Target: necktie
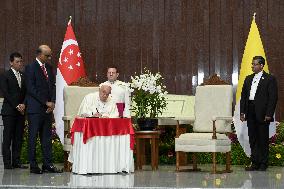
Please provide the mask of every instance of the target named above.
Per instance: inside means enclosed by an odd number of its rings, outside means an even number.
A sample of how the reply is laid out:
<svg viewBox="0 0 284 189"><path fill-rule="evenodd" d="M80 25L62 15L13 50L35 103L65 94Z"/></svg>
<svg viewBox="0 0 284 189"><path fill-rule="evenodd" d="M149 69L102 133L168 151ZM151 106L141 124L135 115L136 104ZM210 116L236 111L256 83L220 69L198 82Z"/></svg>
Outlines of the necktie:
<svg viewBox="0 0 284 189"><path fill-rule="evenodd" d="M16 75L19 87L21 88L21 79L20 72L16 72Z"/></svg>
<svg viewBox="0 0 284 189"><path fill-rule="evenodd" d="M43 72L46 79L48 79L48 75L45 67L43 63L41 67L41 68Z"/></svg>

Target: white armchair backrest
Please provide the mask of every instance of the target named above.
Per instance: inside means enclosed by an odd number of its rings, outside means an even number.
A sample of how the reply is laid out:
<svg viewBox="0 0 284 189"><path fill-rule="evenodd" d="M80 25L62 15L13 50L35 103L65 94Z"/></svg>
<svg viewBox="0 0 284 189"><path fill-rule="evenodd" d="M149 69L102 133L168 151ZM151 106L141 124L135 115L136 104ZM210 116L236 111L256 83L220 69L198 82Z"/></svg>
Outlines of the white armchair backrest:
<svg viewBox="0 0 284 189"><path fill-rule="evenodd" d="M97 92L99 89L99 87L89 87L71 86L68 86L64 87L63 95L64 101L64 116L72 116L71 123L72 124L74 120L74 118L77 114L81 103L83 99L86 95L90 93Z"/></svg>
<svg viewBox="0 0 284 189"><path fill-rule="evenodd" d="M195 120L193 128L194 132L213 132L213 123L212 118L213 116L217 117L232 116L233 89L232 85L207 85L203 86L199 86L196 88L195 101ZM231 125L230 127L231 121L216 120L216 131L219 133L231 132Z"/></svg>

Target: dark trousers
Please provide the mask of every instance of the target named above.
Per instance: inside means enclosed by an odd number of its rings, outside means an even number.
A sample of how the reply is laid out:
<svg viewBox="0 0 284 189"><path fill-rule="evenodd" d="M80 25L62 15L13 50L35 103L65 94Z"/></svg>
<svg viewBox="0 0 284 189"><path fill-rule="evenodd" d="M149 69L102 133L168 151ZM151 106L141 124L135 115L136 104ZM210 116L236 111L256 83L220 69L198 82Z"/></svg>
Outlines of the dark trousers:
<svg viewBox="0 0 284 189"><path fill-rule="evenodd" d="M260 122L256 120L255 110L255 106L253 101L249 101L249 105L248 112L247 120L248 130L249 140L251 151L251 158L252 164L256 165L257 166L262 166L267 167L268 165L269 145L269 122L263 122L265 121Z"/></svg>
<svg viewBox="0 0 284 189"><path fill-rule="evenodd" d="M49 166L52 165L52 145L51 141L52 133L51 128L52 130L52 119L51 114L41 113L43 114L28 114L29 128L29 141L28 145L29 145L29 154L30 167L33 168L38 166L38 165L36 161L36 145L38 133L40 140L42 149L43 159L43 165Z"/></svg>
<svg viewBox="0 0 284 189"><path fill-rule="evenodd" d="M21 163L20 160L21 149L23 137L24 128L25 124L25 120L24 116L20 115L18 116L2 115L3 123L4 127L3 136L3 157L4 165L12 165L10 164L16 165ZM11 156L11 143L12 145L12 159Z"/></svg>

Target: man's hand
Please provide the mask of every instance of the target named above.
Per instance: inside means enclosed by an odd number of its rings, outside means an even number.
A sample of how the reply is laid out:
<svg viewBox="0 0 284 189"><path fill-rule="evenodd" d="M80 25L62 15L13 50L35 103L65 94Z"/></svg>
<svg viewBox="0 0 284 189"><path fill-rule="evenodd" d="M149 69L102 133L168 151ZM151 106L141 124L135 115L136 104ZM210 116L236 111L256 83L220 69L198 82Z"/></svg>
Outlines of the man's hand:
<svg viewBox="0 0 284 189"><path fill-rule="evenodd" d="M272 117L266 116L265 117L264 121L266 122L270 122L272 119Z"/></svg>
<svg viewBox="0 0 284 189"><path fill-rule="evenodd" d="M46 113L50 113L54 110L52 108L47 108Z"/></svg>
<svg viewBox="0 0 284 189"><path fill-rule="evenodd" d="M240 115L240 119L242 122L245 121L245 114L241 113Z"/></svg>
<svg viewBox="0 0 284 189"><path fill-rule="evenodd" d="M46 102L46 106L48 107L46 111L46 113L50 113L54 110L55 106L56 105L52 102Z"/></svg>
<svg viewBox="0 0 284 189"><path fill-rule="evenodd" d="M54 109L55 105L53 102L46 102L46 106L49 108L50 108Z"/></svg>
<svg viewBox="0 0 284 189"><path fill-rule="evenodd" d="M25 105L24 104L20 104L16 107L18 111L23 112L25 111Z"/></svg>
<svg viewBox="0 0 284 189"><path fill-rule="evenodd" d="M52 102L46 102L46 106L48 107L46 111L46 113L49 113L53 111L55 107L55 104Z"/></svg>

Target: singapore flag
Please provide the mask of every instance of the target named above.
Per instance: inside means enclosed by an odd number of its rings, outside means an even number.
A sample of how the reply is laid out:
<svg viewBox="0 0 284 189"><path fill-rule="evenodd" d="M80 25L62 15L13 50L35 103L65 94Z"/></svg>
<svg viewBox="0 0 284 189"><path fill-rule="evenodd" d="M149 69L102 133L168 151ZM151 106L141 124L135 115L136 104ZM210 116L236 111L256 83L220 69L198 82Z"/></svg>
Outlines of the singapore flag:
<svg viewBox="0 0 284 189"><path fill-rule="evenodd" d="M67 29L65 35L64 41L62 47L58 64L56 78L56 102L54 112L55 121L56 125L56 131L60 139L61 143L64 143L64 124L62 118L64 114L64 110L63 91L64 87L77 80L81 77L85 77L86 75L83 60L79 48L71 23L71 18L68 23Z"/></svg>

